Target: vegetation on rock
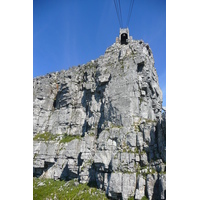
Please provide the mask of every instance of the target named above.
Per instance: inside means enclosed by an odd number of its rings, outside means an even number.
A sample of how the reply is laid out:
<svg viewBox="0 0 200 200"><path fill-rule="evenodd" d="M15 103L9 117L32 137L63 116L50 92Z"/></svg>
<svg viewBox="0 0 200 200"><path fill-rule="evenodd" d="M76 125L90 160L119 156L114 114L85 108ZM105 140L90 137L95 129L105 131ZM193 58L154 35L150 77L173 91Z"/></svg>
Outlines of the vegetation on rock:
<svg viewBox="0 0 200 200"><path fill-rule="evenodd" d="M48 132L44 132L46 133L39 133L32 139L35 141L46 141L55 140L57 137L57 135L52 134Z"/></svg>
<svg viewBox="0 0 200 200"><path fill-rule="evenodd" d="M149 199L145 196L143 196L141 200L147 200Z"/></svg>
<svg viewBox="0 0 200 200"><path fill-rule="evenodd" d="M99 200L106 200L108 199L103 191L94 187L90 187L86 184L79 184L77 180L72 180L67 182L63 181L55 181L51 179L43 179L33 178L33 200L60 199L58 200L70 199L83 200L81 199L94 200L92 199Z"/></svg>
<svg viewBox="0 0 200 200"><path fill-rule="evenodd" d="M70 135L64 134L63 138L58 142L63 143L67 143L75 139L81 139L81 136L79 135Z"/></svg>
<svg viewBox="0 0 200 200"><path fill-rule="evenodd" d="M63 139L60 139L60 135L56 134L48 133L50 132L46 132L44 133L40 133L36 135L33 139L35 141L46 141L44 142L51 141L59 141L59 143L67 143L75 139L81 139L81 136L79 135L70 135L64 134L62 138Z"/></svg>

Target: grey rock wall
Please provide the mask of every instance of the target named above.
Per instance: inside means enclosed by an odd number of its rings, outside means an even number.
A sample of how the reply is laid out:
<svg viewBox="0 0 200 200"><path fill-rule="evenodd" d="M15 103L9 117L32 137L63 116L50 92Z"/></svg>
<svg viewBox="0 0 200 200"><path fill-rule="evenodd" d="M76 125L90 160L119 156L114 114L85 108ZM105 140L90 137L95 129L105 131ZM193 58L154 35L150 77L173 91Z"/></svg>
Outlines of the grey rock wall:
<svg viewBox="0 0 200 200"><path fill-rule="evenodd" d="M159 86L157 73L154 64L153 55L149 46L142 41L136 41L132 40L128 45L122 45L115 43L107 49L104 55L95 60L81 66L73 67L70 70L53 73L40 77L34 78L33 83L33 135L34 139L39 135L43 133L50 133L55 137L50 141L34 140L33 146L34 176L56 179L68 179L78 178L80 183L86 183L93 182L107 194L111 199L128 199L131 195L136 199L141 199L144 195L151 199L166 199L166 130L166 123L165 114L161 113L162 105L162 92ZM66 136L79 136L78 138L66 143L59 142Z"/></svg>

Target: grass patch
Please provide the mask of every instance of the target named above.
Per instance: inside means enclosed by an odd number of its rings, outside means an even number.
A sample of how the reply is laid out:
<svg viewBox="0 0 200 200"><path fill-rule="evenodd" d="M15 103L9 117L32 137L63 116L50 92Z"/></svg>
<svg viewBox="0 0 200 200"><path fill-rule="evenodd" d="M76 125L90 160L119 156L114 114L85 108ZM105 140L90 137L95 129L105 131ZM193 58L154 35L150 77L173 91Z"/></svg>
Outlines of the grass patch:
<svg viewBox="0 0 200 200"><path fill-rule="evenodd" d="M166 171L161 171L159 174L163 175L166 174Z"/></svg>
<svg viewBox="0 0 200 200"><path fill-rule="evenodd" d="M32 139L35 141L45 141L56 140L57 139L57 135L52 134L48 132L44 132L46 133L39 133Z"/></svg>
<svg viewBox="0 0 200 200"><path fill-rule="evenodd" d="M133 174L134 172L126 170L125 170L121 172L123 172L123 174Z"/></svg>
<svg viewBox="0 0 200 200"><path fill-rule="evenodd" d="M95 136L97 135L93 132L89 132L88 135L91 136Z"/></svg>
<svg viewBox="0 0 200 200"><path fill-rule="evenodd" d="M143 97L139 97L139 105L141 105L144 100Z"/></svg>
<svg viewBox="0 0 200 200"><path fill-rule="evenodd" d="M75 139L79 139L80 141L81 137L80 135L70 135L64 134L63 138L58 142L61 143L67 143Z"/></svg>
<svg viewBox="0 0 200 200"><path fill-rule="evenodd" d="M152 174L153 174L157 172L156 170L152 168L150 173L150 170L149 173Z"/></svg>
<svg viewBox="0 0 200 200"><path fill-rule="evenodd" d="M144 150L139 153L142 155L146 154L146 150L145 152Z"/></svg>
<svg viewBox="0 0 200 200"><path fill-rule="evenodd" d="M122 146L122 152L125 153L133 153L133 152L130 148L126 143L127 142L123 141Z"/></svg>
<svg viewBox="0 0 200 200"><path fill-rule="evenodd" d="M40 133L36 135L33 139L35 141L46 141L44 142L51 141L55 141L57 140L58 142L58 136L61 136L57 134L52 134L48 132L47 132L40 134ZM75 139L79 139L80 141L81 137L80 135L68 135L65 133L62 138L59 142L60 143L67 143Z"/></svg>
<svg viewBox="0 0 200 200"><path fill-rule="evenodd" d="M140 121L138 122L134 122L134 124L132 126L134 127L134 131L139 132L140 130Z"/></svg>
<svg viewBox="0 0 200 200"><path fill-rule="evenodd" d="M128 149L123 149L123 153L134 153L131 149L127 148Z"/></svg>
<svg viewBox="0 0 200 200"><path fill-rule="evenodd" d="M94 200L92 199L99 200L106 200L108 199L103 191L100 190L92 186L90 187L86 184L81 184L75 185L75 182L78 182L73 180L67 182L63 181L55 181L51 179L43 179L33 178L33 200L44 200L48 198L53 200L55 196L56 198L57 199L62 200L66 199L68 200L72 199L81 200L83 199L88 200ZM45 185L38 186L41 182Z"/></svg>
<svg viewBox="0 0 200 200"><path fill-rule="evenodd" d="M152 175L158 172L154 169L151 169L151 173L149 168L146 173L144 172L140 174L142 174L144 178L149 174L153 174Z"/></svg>
<svg viewBox="0 0 200 200"><path fill-rule="evenodd" d="M157 120L146 119L146 123L153 123L157 122Z"/></svg>
<svg viewBox="0 0 200 200"><path fill-rule="evenodd" d="M123 127L120 125L118 125L111 123L111 128L119 128L119 129Z"/></svg>
<svg viewBox="0 0 200 200"><path fill-rule="evenodd" d="M147 200L149 199L145 196L143 196L141 200Z"/></svg>
<svg viewBox="0 0 200 200"><path fill-rule="evenodd" d="M139 153L139 149L136 147L135 146L134 153L140 154Z"/></svg>

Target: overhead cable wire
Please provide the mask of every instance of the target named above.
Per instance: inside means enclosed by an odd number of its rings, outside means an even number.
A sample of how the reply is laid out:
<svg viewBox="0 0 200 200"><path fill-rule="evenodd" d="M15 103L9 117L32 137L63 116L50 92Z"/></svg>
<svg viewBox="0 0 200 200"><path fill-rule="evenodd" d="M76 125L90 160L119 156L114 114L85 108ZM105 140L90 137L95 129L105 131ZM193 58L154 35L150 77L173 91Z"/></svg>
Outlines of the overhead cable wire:
<svg viewBox="0 0 200 200"><path fill-rule="evenodd" d="M133 6L134 0L130 0L129 12L128 13L127 24L126 22L127 28L130 20L130 19Z"/></svg>
<svg viewBox="0 0 200 200"><path fill-rule="evenodd" d="M119 7L121 20L122 27L123 27L123 23L121 10L120 0L118 1L119 3Z"/></svg>
<svg viewBox="0 0 200 200"><path fill-rule="evenodd" d="M130 0L129 10L128 13L126 26L128 23L128 21L130 13L132 2L134 0Z"/></svg>
<svg viewBox="0 0 200 200"><path fill-rule="evenodd" d="M133 7L134 1L135 0L131 0L130 3L129 11L127 21L127 27L128 27L131 15Z"/></svg>
<svg viewBox="0 0 200 200"><path fill-rule="evenodd" d="M118 8L116 2L118 0L114 0L115 7L118 19L120 27L121 27L121 21L120 20Z"/></svg>

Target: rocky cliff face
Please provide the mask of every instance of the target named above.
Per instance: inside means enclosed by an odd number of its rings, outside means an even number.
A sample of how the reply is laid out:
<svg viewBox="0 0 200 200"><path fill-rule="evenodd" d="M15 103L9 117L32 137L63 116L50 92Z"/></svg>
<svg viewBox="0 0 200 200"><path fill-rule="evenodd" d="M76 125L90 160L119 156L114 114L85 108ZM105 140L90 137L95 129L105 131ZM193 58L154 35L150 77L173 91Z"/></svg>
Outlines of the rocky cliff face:
<svg viewBox="0 0 200 200"><path fill-rule="evenodd" d="M107 49L104 55L95 60L81 66L71 68L70 70L47 74L46 76L38 77L33 80L33 129L34 141L33 145L34 169L34 176L38 176L55 179L64 179L68 180L76 178L82 183L93 182L107 194L111 199L127 199L132 196L136 199L141 199L146 196L150 199L166 199L166 167L165 140L166 136L165 119L165 113L161 114L162 104L162 92L159 86L157 73L154 64L153 55L149 46L142 41L136 41L132 40L128 45L122 45L115 43Z"/></svg>

